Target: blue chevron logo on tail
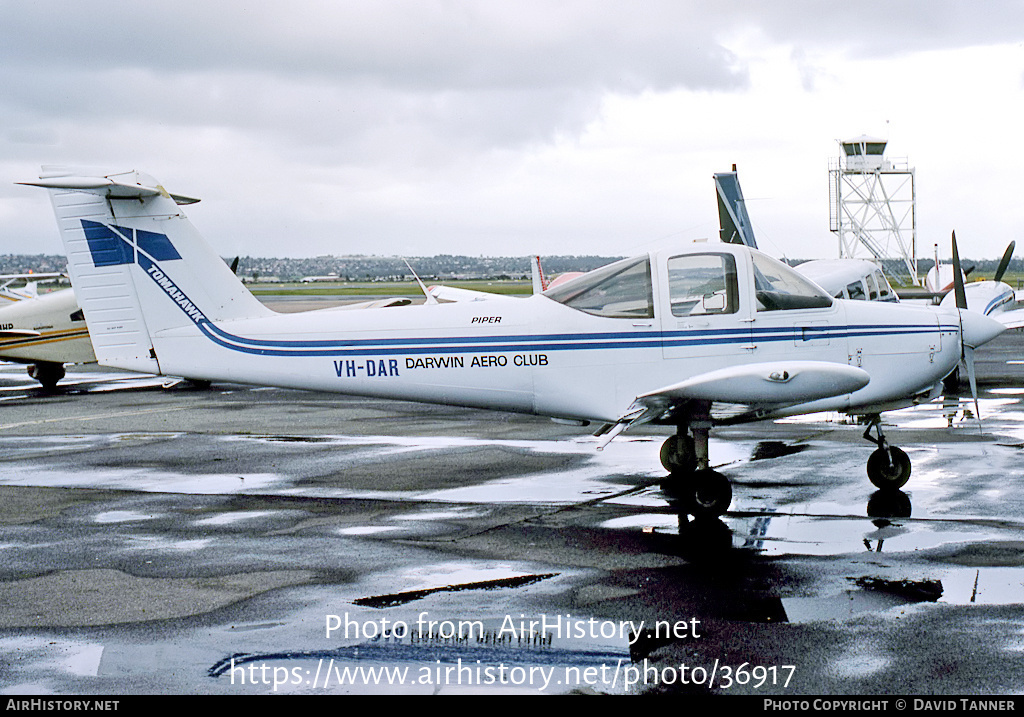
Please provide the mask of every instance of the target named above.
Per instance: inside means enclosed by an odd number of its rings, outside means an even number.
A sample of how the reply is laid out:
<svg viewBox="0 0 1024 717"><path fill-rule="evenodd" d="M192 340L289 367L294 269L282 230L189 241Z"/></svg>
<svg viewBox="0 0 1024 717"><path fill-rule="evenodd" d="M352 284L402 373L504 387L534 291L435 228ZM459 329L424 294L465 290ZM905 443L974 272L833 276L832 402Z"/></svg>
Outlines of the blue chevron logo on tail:
<svg viewBox="0 0 1024 717"><path fill-rule="evenodd" d="M95 266L100 267L137 263L139 250L156 262L181 259L180 255L171 242L167 235L158 233L113 225L108 225L88 220L80 219Z"/></svg>

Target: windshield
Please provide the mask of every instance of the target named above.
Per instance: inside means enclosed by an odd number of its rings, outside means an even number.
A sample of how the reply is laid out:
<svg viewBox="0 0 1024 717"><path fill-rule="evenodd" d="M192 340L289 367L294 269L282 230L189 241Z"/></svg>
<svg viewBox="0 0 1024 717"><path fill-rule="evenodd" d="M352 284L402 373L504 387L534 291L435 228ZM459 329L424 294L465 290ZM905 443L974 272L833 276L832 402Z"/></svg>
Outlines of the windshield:
<svg viewBox="0 0 1024 717"><path fill-rule="evenodd" d="M575 309L598 316L617 318L654 318L652 282L649 258L645 256L620 261L590 272L547 291L543 294L553 300Z"/></svg>
<svg viewBox="0 0 1024 717"><path fill-rule="evenodd" d="M833 300L817 286L783 263L758 252L752 252L757 310L766 311L830 307Z"/></svg>

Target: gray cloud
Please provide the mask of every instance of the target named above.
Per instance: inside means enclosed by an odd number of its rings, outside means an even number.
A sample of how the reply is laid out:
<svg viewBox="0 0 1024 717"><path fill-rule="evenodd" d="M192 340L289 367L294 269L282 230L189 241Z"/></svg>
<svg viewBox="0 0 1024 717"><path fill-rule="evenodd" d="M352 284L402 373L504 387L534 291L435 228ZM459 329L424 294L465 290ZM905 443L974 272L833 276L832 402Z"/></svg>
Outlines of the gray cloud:
<svg viewBox="0 0 1024 717"><path fill-rule="evenodd" d="M629 195L633 210L652 189L619 178L645 174L636 165L659 157L660 147L645 155L643 131L611 141L636 146L589 147L585 159L571 148L605 120L610 98L642 101L653 96L740 100L757 93L751 69L765 46L789 52L788 71L807 97L848 80L827 64L832 57L893 57L921 49L940 49L1020 37L1020 9L1001 0L979 6L950 1L838 4L799 0L708 2L652 0L636 3L588 0L502 2L443 0L376 0L372 2L176 2L172 3L74 2L25 3L0 0L0 143L9 180L23 179L44 162L147 169L179 190L212 199L200 212L248 198L238 187L271 189L249 222L253 238L267 225L282 233L299 221L325 240L339 225L370 238L376 230L403 238L435 222L447 234L479 234L487 219L454 226L476 212L502 212L512 191L534 223L518 225L524 235L549 225L556 234L622 231L634 218L611 219L612 197ZM765 143L760 127L792 117L788 104L693 101L705 116L676 107L663 142L686 155L666 161L659 171L706 172L705 157ZM13 203L0 212L19 232L29 225ZM529 166L530 160L557 146L560 165ZM565 207L585 191L605 199L572 211ZM655 234L684 212L657 217L648 211ZM0 185L0 201L19 201L24 189ZM593 166L605 172L603 190L589 183ZM503 224L523 221L520 208L499 217ZM633 117L633 123L655 126L654 118ZM678 178L660 175L651 184Z"/></svg>

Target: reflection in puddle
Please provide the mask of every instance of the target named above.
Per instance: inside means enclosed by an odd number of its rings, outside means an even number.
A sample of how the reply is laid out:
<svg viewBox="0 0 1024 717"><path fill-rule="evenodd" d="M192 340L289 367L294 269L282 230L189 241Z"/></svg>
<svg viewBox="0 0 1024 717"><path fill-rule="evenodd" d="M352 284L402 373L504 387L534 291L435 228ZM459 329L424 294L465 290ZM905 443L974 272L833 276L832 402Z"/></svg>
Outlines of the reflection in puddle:
<svg viewBox="0 0 1024 717"><path fill-rule="evenodd" d="M941 581L934 579L916 580L904 579L898 580L866 576L858 578L848 578L863 590L874 591L903 599L909 602L937 602L943 595L943 586Z"/></svg>
<svg viewBox="0 0 1024 717"><path fill-rule="evenodd" d="M627 691L617 668L631 663L628 651L603 649L575 650L556 646L547 641L525 643L497 638L500 628L494 627L479 635L475 633L463 638L419 640L415 634L402 638L384 638L330 650L233 654L219 661L206 670L209 677L231 679L233 685L250 682L268 688L270 684L260 682L262 676L269 675L281 678L272 685L275 692L368 690L391 694L402 692L433 694L518 689L533 692L563 693L582 687L621 695Z"/></svg>
<svg viewBox="0 0 1024 717"><path fill-rule="evenodd" d="M940 602L960 605L971 604L1000 605L1019 604L1024 603L1024 568L998 567L986 567L982 568L967 568L949 571L943 574L942 580L944 592Z"/></svg>
<svg viewBox="0 0 1024 717"><path fill-rule="evenodd" d="M453 584L435 587L356 599L353 604L371 607L380 608L393 607L422 599L436 593L460 592L468 590L494 590L508 588L515 588L533 584L556 576L557 572L544 574L501 578L492 580L458 584Z"/></svg>
<svg viewBox="0 0 1024 717"><path fill-rule="evenodd" d="M755 461L772 459L800 453L811 447L806 444L795 444L791 445L781 441L762 441L757 443L751 455L750 460Z"/></svg>

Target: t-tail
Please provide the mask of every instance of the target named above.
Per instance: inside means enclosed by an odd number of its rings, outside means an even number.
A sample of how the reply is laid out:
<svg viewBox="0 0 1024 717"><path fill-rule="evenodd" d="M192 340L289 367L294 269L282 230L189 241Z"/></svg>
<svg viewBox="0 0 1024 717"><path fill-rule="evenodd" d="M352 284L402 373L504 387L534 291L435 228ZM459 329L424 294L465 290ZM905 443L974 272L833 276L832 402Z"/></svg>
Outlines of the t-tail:
<svg viewBox="0 0 1024 717"><path fill-rule="evenodd" d="M199 201L169 193L151 177L137 172L109 174L86 174L62 168L44 167L39 181L23 183L48 188L69 262L68 268L79 305L83 308L99 363L139 372L162 373L152 339L164 332L208 332L212 322L274 315L241 284L227 265L202 238L178 206Z"/></svg>

